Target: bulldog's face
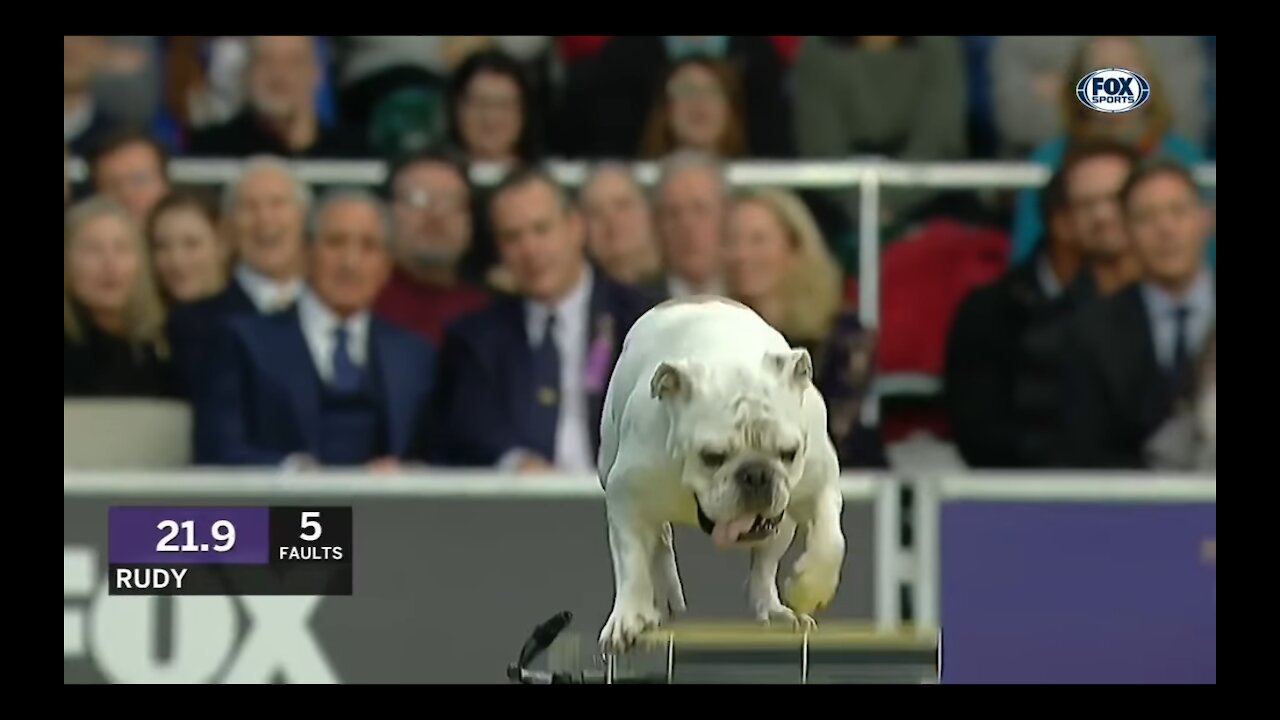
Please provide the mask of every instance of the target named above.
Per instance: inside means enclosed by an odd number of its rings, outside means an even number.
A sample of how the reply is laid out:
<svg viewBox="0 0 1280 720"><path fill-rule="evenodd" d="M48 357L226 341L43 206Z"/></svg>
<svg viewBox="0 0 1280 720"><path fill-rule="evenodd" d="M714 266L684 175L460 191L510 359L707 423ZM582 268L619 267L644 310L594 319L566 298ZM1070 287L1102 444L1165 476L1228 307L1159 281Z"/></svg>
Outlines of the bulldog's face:
<svg viewBox="0 0 1280 720"><path fill-rule="evenodd" d="M700 524L721 547L745 545L764 540L776 533L792 491L802 474L807 447L802 400L813 375L810 354L802 349L767 355L758 361L729 366L711 366L689 360L661 364L652 377L651 392L668 410L672 422L668 446L681 465L681 481L697 500Z"/></svg>

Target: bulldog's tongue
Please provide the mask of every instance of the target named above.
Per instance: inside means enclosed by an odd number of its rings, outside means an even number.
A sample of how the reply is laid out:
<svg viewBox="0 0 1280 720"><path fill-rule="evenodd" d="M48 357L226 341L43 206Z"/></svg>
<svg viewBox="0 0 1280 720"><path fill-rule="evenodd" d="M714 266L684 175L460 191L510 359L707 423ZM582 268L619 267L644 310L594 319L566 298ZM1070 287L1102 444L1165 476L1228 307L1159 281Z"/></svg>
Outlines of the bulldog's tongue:
<svg viewBox="0 0 1280 720"><path fill-rule="evenodd" d="M756 515L744 515L727 522L717 523L712 533L713 542L721 549L725 549L731 547L741 535L747 533L752 527L756 520Z"/></svg>

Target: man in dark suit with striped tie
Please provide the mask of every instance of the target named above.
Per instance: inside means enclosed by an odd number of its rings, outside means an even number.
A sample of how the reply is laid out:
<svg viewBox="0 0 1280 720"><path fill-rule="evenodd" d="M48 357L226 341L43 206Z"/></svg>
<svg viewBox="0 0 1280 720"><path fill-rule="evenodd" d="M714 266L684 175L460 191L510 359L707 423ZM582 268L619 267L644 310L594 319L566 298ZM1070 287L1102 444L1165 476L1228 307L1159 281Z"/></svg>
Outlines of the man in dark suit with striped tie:
<svg viewBox="0 0 1280 720"><path fill-rule="evenodd" d="M428 341L412 332L384 322L371 314L372 305L391 270L389 213L377 198L362 191L335 191L317 205L310 236L306 282L292 308L272 315L244 314L228 318L213 359L209 390L196 404L201 463L224 465L327 466L362 466L387 470L417 456L435 370L435 352Z"/></svg>
<svg viewBox="0 0 1280 720"><path fill-rule="evenodd" d="M647 297L610 279L586 260L584 223L562 188L544 172L532 169L516 171L495 189L489 204L493 230L502 264L514 280L518 295L501 298L489 307L460 318L447 329L441 355L430 460L443 464L534 471L553 468L570 472L594 472L604 394L622 342L631 325L652 303Z"/></svg>
<svg viewBox="0 0 1280 720"><path fill-rule="evenodd" d="M1129 176L1120 197L1130 241L1141 270L1140 280L1084 309L1069 330L1064 435L1060 464L1071 467L1136 468L1145 466L1144 446L1190 391L1195 357L1200 355L1216 319L1216 295L1213 276L1205 261L1205 246L1212 233L1211 213L1189 169L1175 162L1161 160L1140 167Z"/></svg>

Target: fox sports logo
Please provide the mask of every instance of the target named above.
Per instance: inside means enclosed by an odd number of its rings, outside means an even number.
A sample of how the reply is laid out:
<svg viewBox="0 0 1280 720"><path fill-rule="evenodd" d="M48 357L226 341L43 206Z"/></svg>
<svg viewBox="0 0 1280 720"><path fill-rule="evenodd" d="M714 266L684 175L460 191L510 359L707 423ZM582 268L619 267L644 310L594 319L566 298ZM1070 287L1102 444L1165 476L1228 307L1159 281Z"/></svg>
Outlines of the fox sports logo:
<svg viewBox="0 0 1280 720"><path fill-rule="evenodd" d="M1076 87L1076 96L1086 106L1097 111L1107 113L1122 113L1131 111L1141 106L1149 99L1151 91L1149 82L1140 75L1132 71L1120 68L1106 68L1093 71L1080 79Z"/></svg>

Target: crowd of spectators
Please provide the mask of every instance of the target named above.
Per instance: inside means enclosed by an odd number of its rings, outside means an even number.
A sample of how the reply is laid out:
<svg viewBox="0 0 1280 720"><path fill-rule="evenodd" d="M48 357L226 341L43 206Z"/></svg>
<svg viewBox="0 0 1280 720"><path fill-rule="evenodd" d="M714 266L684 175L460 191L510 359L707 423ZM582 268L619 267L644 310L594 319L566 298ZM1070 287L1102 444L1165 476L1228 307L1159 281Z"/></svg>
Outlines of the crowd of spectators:
<svg viewBox="0 0 1280 720"><path fill-rule="evenodd" d="M979 467L1202 466L1213 452L1185 451L1212 442L1215 312L1212 200L1189 172L1214 154L1212 37L701 36L65 36L64 41L64 164L82 157L89 173L82 183L65 176L64 396L180 397L194 409L196 463L391 468L411 463L533 471L593 467L604 389L626 331L640 314L664 298L711 292L743 301L816 359L817 381L830 406L830 430L847 468L886 465L884 429L864 411L890 327L871 333L859 322L855 300L858 206L849 193L730 187L724 169L731 161L886 157L904 160L1029 159L1053 170L1049 185L994 199L974 193L891 187L883 196L881 236L886 245L927 247L945 220L997 230L1002 251L996 271L963 289L944 318L941 408L964 461ZM1074 99L1075 80L1093 68L1135 69L1152 83L1152 100L1132 113L1096 114ZM290 160L383 158L390 172L377 188L321 187L302 180ZM238 160L236 176L213 193L172 181L169 160L183 156ZM542 160L590 160L587 181L569 189L543 170ZM497 186L473 185L469 168L480 161L507 167ZM659 161L660 176L652 189L640 185L628 164L639 159Z"/></svg>

